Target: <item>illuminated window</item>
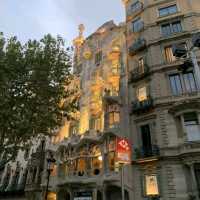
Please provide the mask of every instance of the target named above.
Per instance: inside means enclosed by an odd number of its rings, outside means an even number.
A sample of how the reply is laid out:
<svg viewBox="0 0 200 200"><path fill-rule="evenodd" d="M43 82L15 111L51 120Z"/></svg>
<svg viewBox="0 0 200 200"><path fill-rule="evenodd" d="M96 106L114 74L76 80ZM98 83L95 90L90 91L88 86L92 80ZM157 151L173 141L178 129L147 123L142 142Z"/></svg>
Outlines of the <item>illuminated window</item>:
<svg viewBox="0 0 200 200"><path fill-rule="evenodd" d="M144 183L145 181L145 196L159 196L159 192L158 183L157 176L155 175L146 175L145 178Z"/></svg>
<svg viewBox="0 0 200 200"><path fill-rule="evenodd" d="M144 73L144 59L142 58L141 57L138 61L139 72L140 74Z"/></svg>
<svg viewBox="0 0 200 200"><path fill-rule="evenodd" d="M115 152L116 148L116 142L115 138L111 138L109 139L108 148L108 161L109 169L110 171L114 171L118 170L116 168L116 161L115 156L116 156Z"/></svg>
<svg viewBox="0 0 200 200"><path fill-rule="evenodd" d="M103 160L100 148L97 146L93 146L92 149L91 155L92 154L91 162L93 175L97 175L100 174L102 167L102 158Z"/></svg>
<svg viewBox="0 0 200 200"><path fill-rule="evenodd" d="M139 101L143 101L147 99L147 90L146 86L144 86L139 88L138 89L138 96L137 96Z"/></svg>
<svg viewBox="0 0 200 200"><path fill-rule="evenodd" d="M85 174L86 168L86 162L85 158L78 158L77 160L77 164L78 176L83 176Z"/></svg>
<svg viewBox="0 0 200 200"><path fill-rule="evenodd" d="M91 118L90 121L90 129L95 130L101 130L101 118L99 117L97 118Z"/></svg>
<svg viewBox="0 0 200 200"><path fill-rule="evenodd" d="M47 199L48 200L56 200L57 199L56 194L57 193L52 192L48 192Z"/></svg>
<svg viewBox="0 0 200 200"><path fill-rule="evenodd" d="M110 112L109 115L109 128L113 128L119 124L120 120L120 113L118 112Z"/></svg>
<svg viewBox="0 0 200 200"><path fill-rule="evenodd" d="M52 164L51 174L49 175L54 176L56 176L57 172L57 165L56 164Z"/></svg>
<svg viewBox="0 0 200 200"><path fill-rule="evenodd" d="M70 136L75 135L78 133L78 127L75 125L70 125L70 131L69 129Z"/></svg>

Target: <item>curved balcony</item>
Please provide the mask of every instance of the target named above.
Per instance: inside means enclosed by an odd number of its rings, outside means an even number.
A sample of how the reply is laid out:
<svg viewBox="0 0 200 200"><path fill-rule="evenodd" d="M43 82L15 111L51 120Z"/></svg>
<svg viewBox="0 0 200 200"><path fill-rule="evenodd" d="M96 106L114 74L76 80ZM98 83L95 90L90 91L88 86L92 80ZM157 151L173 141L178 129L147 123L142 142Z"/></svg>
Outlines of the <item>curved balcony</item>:
<svg viewBox="0 0 200 200"><path fill-rule="evenodd" d="M138 66L135 68L130 72L130 76L129 83L133 83L140 80L144 78L150 74L150 70L149 66L145 64L144 66Z"/></svg>
<svg viewBox="0 0 200 200"><path fill-rule="evenodd" d="M119 103L120 102L120 98L119 93L118 91L105 90L104 93L103 97L106 102L111 103Z"/></svg>
<svg viewBox="0 0 200 200"><path fill-rule="evenodd" d="M140 51L144 50L146 47L147 46L146 41L144 38L138 38L129 48L129 55L133 56L134 55Z"/></svg>
<svg viewBox="0 0 200 200"><path fill-rule="evenodd" d="M137 100L133 102L132 101L131 113L129 114L140 114L148 111L153 108L153 99L150 97L149 97L145 100L141 101Z"/></svg>
<svg viewBox="0 0 200 200"><path fill-rule="evenodd" d="M160 148L156 145L152 145L152 146L147 148L143 147L133 149L135 150L135 156L136 160L139 159L144 159L153 157L157 157L160 156Z"/></svg>

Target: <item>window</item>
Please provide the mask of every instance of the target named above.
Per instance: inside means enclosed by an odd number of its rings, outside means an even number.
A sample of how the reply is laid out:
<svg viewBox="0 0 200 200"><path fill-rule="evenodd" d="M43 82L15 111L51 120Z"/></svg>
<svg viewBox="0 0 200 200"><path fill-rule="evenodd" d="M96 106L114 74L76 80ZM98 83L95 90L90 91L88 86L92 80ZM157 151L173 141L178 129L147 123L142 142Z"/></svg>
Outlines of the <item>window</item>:
<svg viewBox="0 0 200 200"><path fill-rule="evenodd" d="M136 20L132 22L133 26L133 32L137 32L142 30L144 26L144 24L140 18L136 19Z"/></svg>
<svg viewBox="0 0 200 200"><path fill-rule="evenodd" d="M193 112L189 112L191 113L185 113L184 116L184 124L187 136L188 141L196 141L200 140L200 129L198 117L197 113Z"/></svg>
<svg viewBox="0 0 200 200"><path fill-rule="evenodd" d="M161 26L161 30L163 35L166 36L170 35L174 33L182 32L182 28L181 23L180 21L175 21L177 22L169 23L165 24Z"/></svg>
<svg viewBox="0 0 200 200"><path fill-rule="evenodd" d="M118 125L120 120L120 116L119 112L110 112L109 115L109 128L115 128L116 126L117 125Z"/></svg>
<svg viewBox="0 0 200 200"><path fill-rule="evenodd" d="M77 126L72 124L70 126L69 134L70 136L75 135L77 134L78 130Z"/></svg>
<svg viewBox="0 0 200 200"><path fill-rule="evenodd" d="M100 117L98 118L92 118L90 121L90 128L93 130L101 130L101 118Z"/></svg>
<svg viewBox="0 0 200 200"><path fill-rule="evenodd" d="M98 175L100 172L102 168L102 157L100 148L97 146L93 146L91 152L92 156L91 161L91 165L93 172L94 175Z"/></svg>
<svg viewBox="0 0 200 200"><path fill-rule="evenodd" d="M180 75L178 74L173 74L175 75L170 75L169 79L170 79L171 90L172 90L173 95L175 95L182 94L183 92L183 90L181 82Z"/></svg>
<svg viewBox="0 0 200 200"><path fill-rule="evenodd" d="M116 147L116 142L115 138L111 138L109 139L108 148L108 160L109 170L111 171L115 171L116 169L116 162L115 155L116 157L115 153Z"/></svg>
<svg viewBox="0 0 200 200"><path fill-rule="evenodd" d="M144 72L144 59L143 58L139 58L138 62L139 72L141 74L145 73Z"/></svg>
<svg viewBox="0 0 200 200"><path fill-rule="evenodd" d="M165 58L168 63L170 63L176 61L176 58L173 54L172 49L172 45L165 47L164 51L165 53ZM187 50L187 46L185 42L178 44L178 46Z"/></svg>
<svg viewBox="0 0 200 200"><path fill-rule="evenodd" d="M195 80L193 72L185 72L187 73L179 74L174 74L169 76L171 88L173 95L178 95L184 93L182 92L188 93L195 92L197 89Z"/></svg>
<svg viewBox="0 0 200 200"><path fill-rule="evenodd" d="M147 125L145 125L141 126L141 132L142 146L142 150L143 154L145 157L152 156L152 145L151 138L150 127L148 123Z"/></svg>
<svg viewBox="0 0 200 200"><path fill-rule="evenodd" d="M173 57L172 46L169 46L165 48L165 57L167 62L170 63L176 61L176 57L174 55Z"/></svg>
<svg viewBox="0 0 200 200"><path fill-rule="evenodd" d="M138 89L138 96L137 97L139 101L143 101L147 99L147 90L146 86L144 86L139 88Z"/></svg>
<svg viewBox="0 0 200 200"><path fill-rule="evenodd" d="M98 51L100 52L96 53L95 58L95 63L96 65L100 65L100 64L102 60L102 51Z"/></svg>
<svg viewBox="0 0 200 200"><path fill-rule="evenodd" d="M187 92L195 92L197 89L195 81L193 72L187 72L189 73L184 73L183 76L184 83L186 91Z"/></svg>
<svg viewBox="0 0 200 200"><path fill-rule="evenodd" d="M177 11L177 6L176 5L172 5L167 7L161 8L159 10L159 16L164 16L176 13Z"/></svg>
<svg viewBox="0 0 200 200"><path fill-rule="evenodd" d="M149 175L145 175L145 196L157 196L159 195L159 191L158 184L157 176L153 174Z"/></svg>
<svg viewBox="0 0 200 200"><path fill-rule="evenodd" d="M134 12L138 11L138 10L142 9L142 3L138 1L136 2L135 3L131 5L131 11Z"/></svg>

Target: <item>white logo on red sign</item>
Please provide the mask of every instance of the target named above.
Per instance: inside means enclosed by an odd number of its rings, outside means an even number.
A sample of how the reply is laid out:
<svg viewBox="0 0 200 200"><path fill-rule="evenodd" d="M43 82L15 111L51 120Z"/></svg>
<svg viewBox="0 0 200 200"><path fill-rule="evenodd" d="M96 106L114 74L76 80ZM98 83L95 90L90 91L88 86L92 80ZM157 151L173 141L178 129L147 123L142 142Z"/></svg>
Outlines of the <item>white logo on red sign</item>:
<svg viewBox="0 0 200 200"><path fill-rule="evenodd" d="M119 144L122 148L128 151L129 149L129 145L127 141L123 139L123 140L120 141Z"/></svg>

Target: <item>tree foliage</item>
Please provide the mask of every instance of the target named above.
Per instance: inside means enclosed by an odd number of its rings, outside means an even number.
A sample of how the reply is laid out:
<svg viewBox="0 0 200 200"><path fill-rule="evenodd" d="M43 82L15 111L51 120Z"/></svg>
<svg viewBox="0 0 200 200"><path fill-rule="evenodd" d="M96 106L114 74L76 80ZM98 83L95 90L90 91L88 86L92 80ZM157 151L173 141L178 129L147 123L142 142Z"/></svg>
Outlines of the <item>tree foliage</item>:
<svg viewBox="0 0 200 200"><path fill-rule="evenodd" d="M32 137L35 137L41 134L50 134L52 130L58 127L62 124L63 117L70 117L70 113L76 109L76 98L71 98L75 91L70 89L68 87L73 79L71 72L71 51L65 48L64 40L60 37L54 38L50 35L46 35L41 41L31 40L24 44L18 41L16 37L12 37L6 40L2 32L0 35L0 154L5 153L4 156L8 160L14 158L18 149L23 148L26 143L31 140ZM69 99L63 104L59 103L64 99Z"/></svg>

